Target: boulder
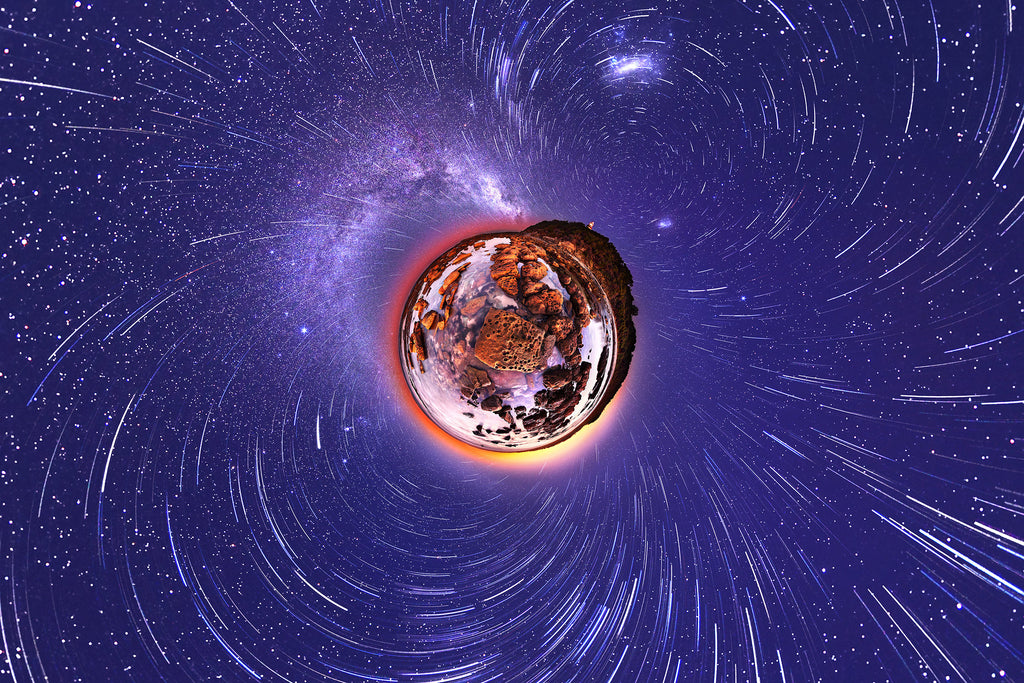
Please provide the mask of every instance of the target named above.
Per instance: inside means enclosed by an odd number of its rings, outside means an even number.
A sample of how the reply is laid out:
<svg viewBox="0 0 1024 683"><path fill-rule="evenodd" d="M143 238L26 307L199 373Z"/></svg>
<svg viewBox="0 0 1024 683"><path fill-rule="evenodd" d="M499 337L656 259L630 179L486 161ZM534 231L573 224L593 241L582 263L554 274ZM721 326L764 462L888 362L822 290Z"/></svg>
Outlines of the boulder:
<svg viewBox="0 0 1024 683"><path fill-rule="evenodd" d="M502 407L502 401L500 397L496 395L492 395L481 402L480 407L484 410L492 412L498 412Z"/></svg>
<svg viewBox="0 0 1024 683"><path fill-rule="evenodd" d="M520 276L525 279L540 280L545 277L548 271L546 266L538 262L525 262L520 271Z"/></svg>
<svg viewBox="0 0 1024 683"><path fill-rule="evenodd" d="M549 288L526 298L524 304L529 311L536 315L550 315L561 313L563 300L561 294Z"/></svg>
<svg viewBox="0 0 1024 683"><path fill-rule="evenodd" d="M543 379L545 388L553 390L557 390L562 388L572 380L572 372L568 369L561 366L550 368L543 373Z"/></svg>
<svg viewBox="0 0 1024 683"><path fill-rule="evenodd" d="M537 368L541 359L541 351L544 334L538 326L511 311L491 308L487 313L475 345L475 354L480 361L489 366L501 370L516 370L522 372L530 372Z"/></svg>

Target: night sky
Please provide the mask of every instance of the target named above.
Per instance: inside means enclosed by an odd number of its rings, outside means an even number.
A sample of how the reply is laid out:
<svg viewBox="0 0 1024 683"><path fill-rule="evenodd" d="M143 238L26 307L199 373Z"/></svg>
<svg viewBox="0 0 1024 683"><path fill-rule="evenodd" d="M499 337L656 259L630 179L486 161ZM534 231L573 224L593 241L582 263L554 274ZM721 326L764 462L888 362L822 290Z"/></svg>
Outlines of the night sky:
<svg viewBox="0 0 1024 683"><path fill-rule="evenodd" d="M0 453L0 672L17 681L281 681L550 682L1024 680L1024 13L1007 0L522 1L478 0L226 0L129 2L14 0L0 8L0 393L4 426ZM425 428L394 365L399 309L415 276L442 250L482 225L524 226L546 219L592 222L620 251L635 277L638 343L628 380L597 426L544 466L508 468L453 452Z"/></svg>

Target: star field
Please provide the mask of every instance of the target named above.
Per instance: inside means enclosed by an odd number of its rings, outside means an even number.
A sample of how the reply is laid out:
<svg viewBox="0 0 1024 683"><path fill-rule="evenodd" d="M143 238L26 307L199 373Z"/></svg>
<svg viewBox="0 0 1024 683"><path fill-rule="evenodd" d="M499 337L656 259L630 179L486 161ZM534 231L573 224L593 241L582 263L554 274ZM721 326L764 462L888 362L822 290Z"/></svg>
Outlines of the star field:
<svg viewBox="0 0 1024 683"><path fill-rule="evenodd" d="M0 672L16 681L441 681L562 682L1024 680L1024 49L1024 16L1007 0L723 0L719 2L214 0L120 3L19 1L0 6L0 387L5 425L0 460ZM448 451L424 430L393 364L399 303L428 260L476 224L526 226L543 219L591 222L615 244L635 277L638 344L627 381L595 431L566 456L529 469L494 466Z"/></svg>

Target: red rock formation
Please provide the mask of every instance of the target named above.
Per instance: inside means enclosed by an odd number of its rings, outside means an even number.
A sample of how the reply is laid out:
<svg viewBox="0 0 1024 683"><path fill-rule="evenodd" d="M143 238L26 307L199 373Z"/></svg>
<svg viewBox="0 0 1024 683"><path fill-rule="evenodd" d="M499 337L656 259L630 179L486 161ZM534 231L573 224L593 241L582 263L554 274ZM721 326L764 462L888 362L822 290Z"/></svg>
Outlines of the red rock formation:
<svg viewBox="0 0 1024 683"><path fill-rule="evenodd" d="M562 340L574 332L573 319L561 317L552 319L547 329L548 333L554 335L557 340Z"/></svg>
<svg viewBox="0 0 1024 683"><path fill-rule="evenodd" d="M496 280L507 276L517 277L519 273L518 265L515 260L495 260L490 270L491 277Z"/></svg>
<svg viewBox="0 0 1024 683"><path fill-rule="evenodd" d="M547 285L537 281L524 281L524 285L522 289L522 293L523 297L528 297L536 294L548 289Z"/></svg>
<svg viewBox="0 0 1024 683"><path fill-rule="evenodd" d="M469 316L473 316L482 308L486 301L487 296L478 296L468 301L462 308L460 312L464 315Z"/></svg>
<svg viewBox="0 0 1024 683"><path fill-rule="evenodd" d="M503 233L484 236L508 240L489 254L491 287L467 295L467 290L487 286L486 274L473 271L473 283L459 285L469 263L470 249L483 249L488 243L483 237L459 243L440 256L424 273L419 286L407 301L404 316L411 328L405 362L424 371L428 342L436 349L435 371L453 378L469 406L496 414L509 425L498 430L478 424L474 434L494 436L488 442L497 445L518 439L523 431L542 438L546 445L557 443L574 431L573 415L584 406L590 413L585 422L595 421L623 381L636 342L632 317L636 312L630 290L632 279L619 254L606 238L580 223L545 221L518 233ZM583 329L610 312L605 306L606 296L614 323L616 346L601 348L601 358L593 367L582 358ZM448 272L439 288L441 302L430 312L424 295ZM505 405L508 396L533 395L535 407ZM547 367L557 348L563 361L558 367ZM510 303L496 288L515 301L516 309L490 308ZM542 280L552 274L561 288L554 289ZM586 392L592 373L597 376L594 388ZM593 349L587 348L587 357L594 362ZM481 311L487 312L481 324Z"/></svg>
<svg viewBox="0 0 1024 683"><path fill-rule="evenodd" d="M526 298L524 304L529 311L536 315L551 315L561 313L563 300L560 293L545 286L543 290Z"/></svg>
<svg viewBox="0 0 1024 683"><path fill-rule="evenodd" d="M514 298L518 296L519 292L518 285L518 281L515 276L510 275L502 277L496 279L496 283L505 293Z"/></svg>
<svg viewBox="0 0 1024 683"><path fill-rule="evenodd" d="M511 311L490 309L487 314L475 345L475 352L478 359L489 366L501 370L518 370L524 372L532 371L539 365L543 334L539 327Z"/></svg>
<svg viewBox="0 0 1024 683"><path fill-rule="evenodd" d="M557 346L563 357L567 357L573 354L578 349L579 341L579 335L568 335L557 342Z"/></svg>
<svg viewBox="0 0 1024 683"><path fill-rule="evenodd" d="M422 318L422 323L424 327L428 330L433 330L437 324L440 317L440 315L438 312L431 310Z"/></svg>
<svg viewBox="0 0 1024 683"><path fill-rule="evenodd" d="M557 244L573 254L594 276L609 299L616 330L615 369L600 403L588 419L588 424L597 419L604 408L610 401L625 379L636 343L636 330L632 319L637 313L631 290L633 280L628 268L616 249L607 238L584 224L564 221L543 221L519 233L523 237L534 237L544 244ZM577 325L582 328L587 321L577 316ZM584 312L578 309L577 314Z"/></svg>
<svg viewBox="0 0 1024 683"><path fill-rule="evenodd" d="M538 262L524 262L520 271L520 276L525 279L540 280L547 274L548 270L546 266Z"/></svg>
<svg viewBox="0 0 1024 683"><path fill-rule="evenodd" d="M445 278L439 291L441 295L444 295L456 285L467 267L468 266L464 265L452 272Z"/></svg>
<svg viewBox="0 0 1024 683"><path fill-rule="evenodd" d="M414 328L411 334L410 343L411 352L418 357L421 361L426 360L427 356L424 338L424 329L422 323L417 323Z"/></svg>

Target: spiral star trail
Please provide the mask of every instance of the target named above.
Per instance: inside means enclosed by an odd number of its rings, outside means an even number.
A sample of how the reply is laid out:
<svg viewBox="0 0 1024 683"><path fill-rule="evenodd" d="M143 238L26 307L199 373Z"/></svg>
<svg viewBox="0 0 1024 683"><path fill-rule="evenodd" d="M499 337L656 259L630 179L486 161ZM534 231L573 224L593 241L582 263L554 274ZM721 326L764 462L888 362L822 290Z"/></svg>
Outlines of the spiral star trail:
<svg viewBox="0 0 1024 683"><path fill-rule="evenodd" d="M25 0L0 7L0 169L3 445L0 472L0 671L13 681L446 681L559 682L1024 680L1024 374L1024 16L1007 0L726 0L704 3L483 0L47 2ZM594 223L616 246L636 278L638 345L629 378L596 432L558 462L509 470L453 453L427 435L393 369L397 306L425 262L476 224L524 226L547 218Z"/></svg>

